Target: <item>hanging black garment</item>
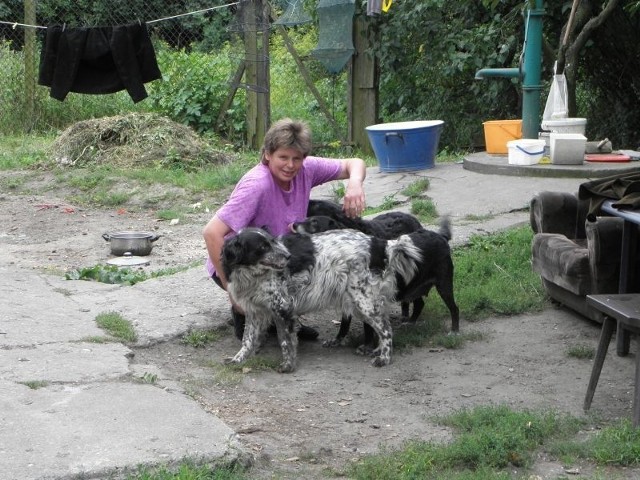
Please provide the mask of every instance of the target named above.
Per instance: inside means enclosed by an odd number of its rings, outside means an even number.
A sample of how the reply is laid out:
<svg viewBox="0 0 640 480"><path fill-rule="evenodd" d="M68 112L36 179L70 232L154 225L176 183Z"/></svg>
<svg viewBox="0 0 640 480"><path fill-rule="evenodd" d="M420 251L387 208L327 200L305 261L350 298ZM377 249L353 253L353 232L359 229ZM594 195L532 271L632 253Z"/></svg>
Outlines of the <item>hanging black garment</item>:
<svg viewBox="0 0 640 480"><path fill-rule="evenodd" d="M162 78L158 67L154 50L145 23L110 27L66 28L59 26L48 27L41 55L38 84L50 87L50 96L62 102L70 91L87 94L107 94L126 89L134 102L139 102L148 96L143 83Z"/></svg>

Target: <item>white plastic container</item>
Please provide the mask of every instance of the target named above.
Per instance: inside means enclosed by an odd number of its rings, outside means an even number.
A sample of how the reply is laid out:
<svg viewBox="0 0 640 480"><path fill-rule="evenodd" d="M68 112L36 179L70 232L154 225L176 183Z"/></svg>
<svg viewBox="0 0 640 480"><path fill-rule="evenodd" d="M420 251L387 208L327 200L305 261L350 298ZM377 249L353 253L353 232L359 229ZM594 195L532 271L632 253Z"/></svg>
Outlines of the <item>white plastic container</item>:
<svg viewBox="0 0 640 480"><path fill-rule="evenodd" d="M542 129L558 133L575 133L585 135L587 119L585 118L565 118L561 119L551 119L543 120L541 124Z"/></svg>
<svg viewBox="0 0 640 480"><path fill-rule="evenodd" d="M545 144L544 140L534 139L520 139L507 142L508 154L508 163L514 165L531 165L539 163L544 153Z"/></svg>
<svg viewBox="0 0 640 480"><path fill-rule="evenodd" d="M569 165L583 165L586 143L586 138L584 135L575 133L558 133L552 132L550 135L550 152L552 164Z"/></svg>

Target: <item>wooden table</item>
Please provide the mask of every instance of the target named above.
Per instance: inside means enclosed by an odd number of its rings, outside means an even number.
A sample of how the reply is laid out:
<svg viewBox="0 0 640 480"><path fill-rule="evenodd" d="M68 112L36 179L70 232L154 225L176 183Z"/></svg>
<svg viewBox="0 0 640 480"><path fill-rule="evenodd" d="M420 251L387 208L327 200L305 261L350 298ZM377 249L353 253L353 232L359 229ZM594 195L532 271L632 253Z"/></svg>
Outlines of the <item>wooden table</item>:
<svg viewBox="0 0 640 480"><path fill-rule="evenodd" d="M623 329L628 333L636 334L637 345L633 408L633 424L636 428L640 423L640 299L640 293L632 294L613 294L587 295L587 303L600 311L604 314L604 319L592 371L585 398L583 407L585 411L590 408L614 328L617 321L618 331Z"/></svg>

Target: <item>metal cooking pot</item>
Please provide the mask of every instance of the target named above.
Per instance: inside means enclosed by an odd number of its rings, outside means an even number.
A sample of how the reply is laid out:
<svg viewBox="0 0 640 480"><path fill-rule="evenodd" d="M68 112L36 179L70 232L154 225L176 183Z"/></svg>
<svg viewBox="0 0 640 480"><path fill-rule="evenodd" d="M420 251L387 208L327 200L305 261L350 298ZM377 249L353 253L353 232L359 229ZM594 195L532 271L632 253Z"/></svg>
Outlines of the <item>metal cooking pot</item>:
<svg viewBox="0 0 640 480"><path fill-rule="evenodd" d="M150 254L153 246L152 242L155 242L160 236L152 232L143 232L127 231L125 232L105 233L101 235L106 241L110 242L111 251L112 255L121 256L127 253L137 256L145 256Z"/></svg>

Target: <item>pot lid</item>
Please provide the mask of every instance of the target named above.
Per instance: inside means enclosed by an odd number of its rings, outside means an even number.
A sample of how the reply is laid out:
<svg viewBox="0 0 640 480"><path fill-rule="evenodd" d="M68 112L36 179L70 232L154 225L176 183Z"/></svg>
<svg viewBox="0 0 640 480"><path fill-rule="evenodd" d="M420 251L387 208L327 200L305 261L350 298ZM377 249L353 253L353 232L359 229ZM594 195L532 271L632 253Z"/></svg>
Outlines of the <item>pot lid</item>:
<svg viewBox="0 0 640 480"><path fill-rule="evenodd" d="M114 265L120 267L138 266L147 265L151 262L148 259L140 256L127 255L127 256L118 257L107 260L107 264Z"/></svg>

